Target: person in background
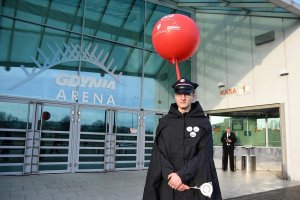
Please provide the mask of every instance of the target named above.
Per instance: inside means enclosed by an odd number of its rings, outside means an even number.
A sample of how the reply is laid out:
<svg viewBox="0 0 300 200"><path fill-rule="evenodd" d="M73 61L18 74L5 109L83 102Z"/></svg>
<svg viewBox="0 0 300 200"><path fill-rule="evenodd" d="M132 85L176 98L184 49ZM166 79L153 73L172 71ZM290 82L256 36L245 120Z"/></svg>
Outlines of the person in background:
<svg viewBox="0 0 300 200"><path fill-rule="evenodd" d="M195 90L199 85L186 79L182 78L172 85L175 95L175 103L171 104L170 109L167 115L160 119L156 132L153 149L144 189L143 200L193 200L210 199L217 200L222 199L217 175L213 158L213 147L212 130L211 125L208 119L205 115L199 101L194 102L195 96Z"/></svg>
<svg viewBox="0 0 300 200"><path fill-rule="evenodd" d="M234 144L236 141L236 137L234 133L232 132L231 131L230 127L227 127L225 132L222 134L221 141L223 144L223 150L222 163L222 167L223 171L225 171L227 170L228 162L228 158L229 156L230 164L230 169L233 173L235 171L234 160Z"/></svg>

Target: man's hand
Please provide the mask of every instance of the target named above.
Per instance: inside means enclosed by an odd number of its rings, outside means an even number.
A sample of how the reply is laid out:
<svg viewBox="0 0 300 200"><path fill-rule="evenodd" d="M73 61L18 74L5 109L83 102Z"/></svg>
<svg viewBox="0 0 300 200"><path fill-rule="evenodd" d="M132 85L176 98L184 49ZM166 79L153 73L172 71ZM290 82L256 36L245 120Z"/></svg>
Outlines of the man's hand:
<svg viewBox="0 0 300 200"><path fill-rule="evenodd" d="M176 190L182 185L182 181L181 178L176 174L178 173L172 173L168 175L168 181L169 179L168 185L172 188Z"/></svg>
<svg viewBox="0 0 300 200"><path fill-rule="evenodd" d="M185 184L181 184L178 189L177 187L178 192L179 191L185 191L190 189L190 187L189 186Z"/></svg>

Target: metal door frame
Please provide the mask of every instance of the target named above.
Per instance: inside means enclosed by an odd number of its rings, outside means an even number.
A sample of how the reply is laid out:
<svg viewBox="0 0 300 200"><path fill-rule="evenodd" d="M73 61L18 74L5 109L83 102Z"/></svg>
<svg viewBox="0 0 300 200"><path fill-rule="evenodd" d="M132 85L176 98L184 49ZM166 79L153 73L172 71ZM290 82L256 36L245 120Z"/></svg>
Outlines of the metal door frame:
<svg viewBox="0 0 300 200"><path fill-rule="evenodd" d="M41 135L43 131L51 133L60 132L61 131L57 131L41 130L42 124L41 122L40 127L40 129L38 129L38 120L41 118L38 118L38 114L39 110L36 109L39 104L41 107L41 111L45 111L43 109L45 106L69 108L70 110L69 117L70 115L69 131L62 131L61 132L68 132L69 136L68 140L68 147L66 148L60 148L63 149L68 149L68 159L66 163L64 163L68 165L66 170L38 170L41 165L38 159L36 164L37 170L35 171L31 171L30 174L39 174L60 173L66 173L71 172L72 166L72 153L73 155L72 148L72 144L74 132L73 125L74 122L72 113L73 113L74 106L70 103L66 104L66 103L53 102L41 101L29 101L29 105L34 104L36 108L32 111L34 115L33 123L35 123L31 126L34 127L34 138L33 143L37 143L39 144L33 147L38 148L38 155L34 155L34 152L32 155L33 157L37 156L39 158L42 157L40 152L41 146L40 142L44 141L48 141L48 139L42 139ZM52 157L50 156L44 156L47 157ZM60 140L63 141L64 139Z"/></svg>
<svg viewBox="0 0 300 200"><path fill-rule="evenodd" d="M141 111L138 109L115 108L110 111L112 112L111 117L110 131L113 140L109 141L113 144L113 151L115 152L112 159L113 163L111 163L113 167L109 170L112 171L135 170L139 170L140 168L140 160L139 152L141 152L140 139L141 141ZM136 124L137 122L137 126L136 128L137 132L134 136L136 135L136 141L131 141L131 142L136 143L136 147L135 148L127 147L123 147L123 151L130 150L136 150L136 154L127 154L130 156L136 155L135 166L136 167L116 167L117 164L126 164L126 161L116 161L116 157L118 156L117 151L118 149L117 144L118 140L117 139L118 133L116 133L112 128L116 126L115 121L116 113L128 113L135 114L137 115L137 119ZM128 160L127 164L133 163L135 162L129 161ZM121 135L124 133L120 133ZM133 128L135 127L130 127ZM130 142L130 141L126 141L129 142Z"/></svg>
<svg viewBox="0 0 300 200"><path fill-rule="evenodd" d="M101 172L106 170L106 168L107 160L106 162L107 156L106 150L107 148L106 143L109 131L109 118L110 113L108 108L96 105L89 105L77 103L75 107L74 114L74 139L72 145L73 158L72 173L83 172ZM104 143L104 165L103 169L79 169L80 161L79 162L80 156L80 144L81 138L80 140L81 132L81 114L82 110L90 110L88 109L93 109L101 111L104 111L107 115L105 116L105 120L106 124L105 125L106 127Z"/></svg>
<svg viewBox="0 0 300 200"><path fill-rule="evenodd" d="M74 136L72 146L73 158L72 173L81 172L83 171L88 172L116 171L123 170L139 170L144 168L142 166L143 162L143 153L144 149L143 145L144 143L144 139L143 118L144 112L137 109L116 108L106 107L95 105L90 105L77 103L75 107L74 114L74 132ZM82 170L78 169L79 161L80 140L81 126L80 121L80 113L82 109L95 109L105 111L107 115L106 118L105 148L104 155L104 168L102 169ZM113 129L115 125L115 114L119 112L124 112L133 113L137 114L138 119L137 124L138 124L137 129L138 135L137 133L136 148L136 168L116 168L117 161L115 159L117 155L116 151L118 150L116 145L117 141L117 136Z"/></svg>

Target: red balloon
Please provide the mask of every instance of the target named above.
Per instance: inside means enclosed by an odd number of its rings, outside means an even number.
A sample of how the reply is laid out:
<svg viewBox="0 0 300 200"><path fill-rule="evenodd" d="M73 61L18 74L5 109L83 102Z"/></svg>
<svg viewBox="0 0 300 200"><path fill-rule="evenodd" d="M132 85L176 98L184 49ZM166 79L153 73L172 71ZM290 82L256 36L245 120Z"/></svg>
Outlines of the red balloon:
<svg viewBox="0 0 300 200"><path fill-rule="evenodd" d="M176 58L178 62L185 60L192 56L196 51L200 43L200 32L195 22L190 18L184 15L180 14L171 14L161 18L158 22L157 22L152 31L152 41L154 48L161 57L175 64Z"/></svg>

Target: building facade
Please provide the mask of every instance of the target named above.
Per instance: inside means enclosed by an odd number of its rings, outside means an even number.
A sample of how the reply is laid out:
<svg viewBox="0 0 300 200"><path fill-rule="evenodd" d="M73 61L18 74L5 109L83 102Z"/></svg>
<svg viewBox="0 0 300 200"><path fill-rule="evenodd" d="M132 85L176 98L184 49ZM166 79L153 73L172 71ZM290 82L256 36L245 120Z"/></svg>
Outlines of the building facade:
<svg viewBox="0 0 300 200"><path fill-rule="evenodd" d="M0 174L23 174L58 173L90 171L135 170L147 168L149 160L156 127L158 120L167 110L173 99L170 86L176 80L174 66L161 58L154 52L151 39L152 27L162 17L171 13L180 13L190 16L190 13L143 1L125 1L121 0L107 1L98 0L72 1L28 1L1 1L0 38L1 59L0 88L0 141ZM180 63L182 75L190 79L191 60Z"/></svg>
<svg viewBox="0 0 300 200"><path fill-rule="evenodd" d="M212 122L217 167L221 167L221 134L229 125L237 135L238 139L236 151L236 169L242 168L242 157L251 147L251 155L256 156L256 170L270 170L279 173L285 179L300 180L300 173L295 169L300 162L300 158L295 152L300 151L297 142L297 114L300 109L296 102L299 91L298 86L300 74L297 48L300 44L299 21L298 16L278 17L266 17L249 15L196 12L191 9L157 1L86 0L82 1L29 1L2 1L0 17L0 78L1 82L0 89L0 174L28 174L81 172L147 169L156 128L159 118L168 111L169 105L173 102L172 83L176 81L174 65L158 56L152 47L151 32L156 22L163 16L174 13L178 13L193 17L201 31L201 42L196 54L190 59L179 63L182 76L198 82L197 97Z"/></svg>
<svg viewBox="0 0 300 200"><path fill-rule="evenodd" d="M247 151L244 147L256 147L251 149L251 154L256 155L256 170L267 170L283 172L282 176L287 179L300 180L300 175L296 167L300 164L300 157L294 153L300 150L297 144L299 138L297 123L298 125L300 108L297 102L299 95L299 80L300 72L298 55L296 50L300 44L300 23L299 18L283 18L248 16L197 14L197 21L202 31L202 43L197 55L197 80L200 86L198 97L209 115L214 129L214 138L215 145L220 144L221 133L229 125L237 135L238 139L236 151L237 158L237 168L241 167L241 158ZM221 168L221 152L217 148L217 156Z"/></svg>

